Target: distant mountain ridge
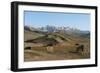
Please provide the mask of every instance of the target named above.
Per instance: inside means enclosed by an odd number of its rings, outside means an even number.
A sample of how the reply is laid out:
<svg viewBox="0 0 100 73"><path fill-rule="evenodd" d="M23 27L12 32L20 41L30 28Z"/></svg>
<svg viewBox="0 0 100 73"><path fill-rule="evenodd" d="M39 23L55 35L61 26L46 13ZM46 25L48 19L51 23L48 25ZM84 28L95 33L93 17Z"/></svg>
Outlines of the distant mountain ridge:
<svg viewBox="0 0 100 73"><path fill-rule="evenodd" d="M90 31L83 31L75 28L65 27L57 27L46 25L48 26L36 28L31 26L24 26L24 30L36 32L44 34L47 33L51 33L56 32L61 33L74 35L84 37L88 37L89 39L90 35Z"/></svg>

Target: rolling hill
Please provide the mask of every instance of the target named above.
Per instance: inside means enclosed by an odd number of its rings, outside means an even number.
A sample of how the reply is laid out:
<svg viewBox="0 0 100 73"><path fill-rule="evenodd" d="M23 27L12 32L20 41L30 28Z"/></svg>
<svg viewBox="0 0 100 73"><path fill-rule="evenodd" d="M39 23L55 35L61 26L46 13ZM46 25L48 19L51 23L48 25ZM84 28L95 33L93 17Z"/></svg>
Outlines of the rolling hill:
<svg viewBox="0 0 100 73"><path fill-rule="evenodd" d="M31 47L31 50L25 50L25 59L23 60L28 61L33 61L48 60L53 60L68 59L80 59L89 58L90 56L90 32L88 31L83 31L71 29L64 31L66 30L59 30L59 32L56 28L56 31L50 32L46 30L46 31L39 29L38 29L31 27L25 26L24 29L24 48L29 47ZM85 46L86 50L86 51L83 52L86 54L82 55L79 53L75 53L75 48L76 50L75 46L76 48L75 44L83 44ZM52 46L54 50L54 52L50 53L47 52L46 49L48 46L48 44L52 44ZM37 57L36 59L33 57Z"/></svg>

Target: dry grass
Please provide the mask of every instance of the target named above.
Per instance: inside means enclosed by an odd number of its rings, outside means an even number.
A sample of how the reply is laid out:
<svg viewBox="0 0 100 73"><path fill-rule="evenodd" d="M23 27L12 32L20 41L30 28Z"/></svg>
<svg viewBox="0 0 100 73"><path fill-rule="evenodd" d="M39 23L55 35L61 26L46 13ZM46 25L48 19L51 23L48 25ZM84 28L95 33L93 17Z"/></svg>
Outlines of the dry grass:
<svg viewBox="0 0 100 73"><path fill-rule="evenodd" d="M85 44L85 50L82 52L76 52L76 48L74 44L70 45L63 45L59 44L55 46L53 46L54 50L54 51L50 53L50 52L47 51L46 47L32 47L31 50L25 50L24 53L24 61L39 61L54 60L61 60L76 59L83 59L90 58L90 53L89 44Z"/></svg>
<svg viewBox="0 0 100 73"><path fill-rule="evenodd" d="M69 35L68 35L64 38L68 39L69 39L69 40L58 44L54 46L53 47L54 51L53 49L53 52L49 52L47 51L47 47L45 47L41 44L33 43L26 43L25 41L24 46L25 47L30 46L31 48L32 49L24 50L24 61L28 61L26 62L33 61L40 61L55 60L64 60L79 59L85 59L90 58L90 40L86 38L76 37ZM38 37L45 36L43 35L38 33L30 32L25 31L25 38L23 39L27 40L30 39L34 39ZM86 49L82 52L76 52L76 48L75 44L78 43L83 44L85 48L83 49Z"/></svg>

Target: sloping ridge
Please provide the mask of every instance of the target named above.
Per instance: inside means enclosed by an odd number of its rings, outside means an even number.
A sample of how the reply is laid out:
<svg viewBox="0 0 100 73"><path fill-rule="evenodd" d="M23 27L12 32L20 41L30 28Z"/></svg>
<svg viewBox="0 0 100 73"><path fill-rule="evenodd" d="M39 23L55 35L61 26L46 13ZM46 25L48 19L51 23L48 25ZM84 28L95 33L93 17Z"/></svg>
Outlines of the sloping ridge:
<svg viewBox="0 0 100 73"><path fill-rule="evenodd" d="M58 34L53 34L55 35L52 34L48 34L50 35L41 36L34 39L31 39L24 42L31 43L36 43L49 44L49 43L56 44L68 41L69 41L71 40L64 37L65 36Z"/></svg>

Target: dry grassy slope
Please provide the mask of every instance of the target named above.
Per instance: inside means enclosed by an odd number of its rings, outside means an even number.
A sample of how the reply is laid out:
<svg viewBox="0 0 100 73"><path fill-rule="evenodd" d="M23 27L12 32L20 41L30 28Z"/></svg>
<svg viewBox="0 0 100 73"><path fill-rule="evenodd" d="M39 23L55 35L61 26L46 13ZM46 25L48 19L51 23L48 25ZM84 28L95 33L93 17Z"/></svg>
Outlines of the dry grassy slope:
<svg viewBox="0 0 100 73"><path fill-rule="evenodd" d="M67 42L72 44L73 43L83 43L81 44L89 42L89 38L85 38L77 36L69 35L70 34L58 33L52 33L48 35L52 37L50 38L53 38L57 40L59 41L57 42L64 42L62 41ZM24 41L32 39L36 39L36 38L44 36L44 34L30 31L26 31L25 29L24 34ZM56 36L55 37L55 35L56 35Z"/></svg>
<svg viewBox="0 0 100 73"><path fill-rule="evenodd" d="M31 46L31 50L25 50L24 53L24 61L40 61L44 60L42 61L47 60L62 60L67 59L65 60L70 59L83 59L90 58L90 42L89 38L85 38L77 36L69 35L71 34L57 33L50 33L48 37L51 38L53 38L59 41L60 43L54 46L53 45L54 51L53 53L48 53L46 47L44 47L42 43L26 43L26 42L24 43L25 47L27 46ZM24 31L25 39L26 40L35 39L40 37L44 37L44 34L37 32L39 33L35 32L29 31ZM83 44L85 47L84 55L82 55L79 53L75 53L75 49L76 51L75 45L76 43Z"/></svg>
<svg viewBox="0 0 100 73"><path fill-rule="evenodd" d="M38 33L30 31L25 30L24 33L24 41L37 38L37 37L44 36L43 34Z"/></svg>

